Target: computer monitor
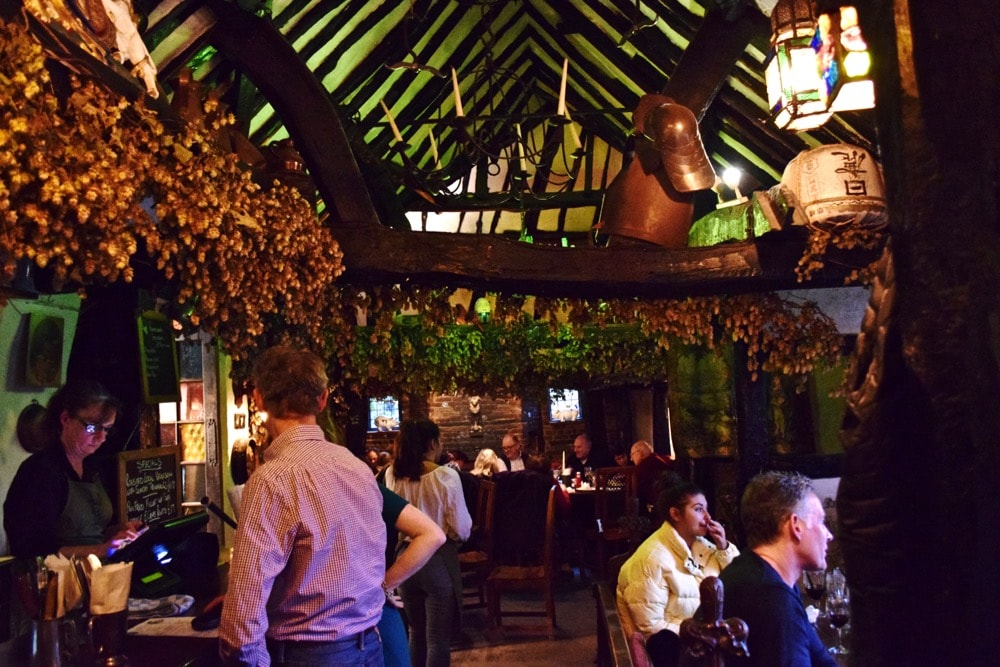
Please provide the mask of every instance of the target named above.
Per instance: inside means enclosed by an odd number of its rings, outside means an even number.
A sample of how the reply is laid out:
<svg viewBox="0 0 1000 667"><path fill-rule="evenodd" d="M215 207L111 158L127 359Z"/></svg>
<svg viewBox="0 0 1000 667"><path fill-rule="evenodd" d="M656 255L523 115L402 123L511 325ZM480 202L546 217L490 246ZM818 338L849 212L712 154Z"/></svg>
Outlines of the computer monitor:
<svg viewBox="0 0 1000 667"><path fill-rule="evenodd" d="M108 557L109 562L133 562L131 597L155 598L174 592L182 583L182 579L171 568L174 553L181 543L208 523L208 513L203 511L162 521L152 525L134 541L121 548Z"/></svg>

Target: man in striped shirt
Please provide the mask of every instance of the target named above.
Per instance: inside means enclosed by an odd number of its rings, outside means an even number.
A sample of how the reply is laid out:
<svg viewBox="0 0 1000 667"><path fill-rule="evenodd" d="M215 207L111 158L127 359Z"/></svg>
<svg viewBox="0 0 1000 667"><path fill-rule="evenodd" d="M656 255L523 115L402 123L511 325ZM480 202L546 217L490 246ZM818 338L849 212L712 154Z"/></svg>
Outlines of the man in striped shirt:
<svg viewBox="0 0 1000 667"><path fill-rule="evenodd" d="M271 440L260 464L247 483L229 573L229 587L219 628L220 653L227 665L280 665L284 663L383 665L381 643L376 628L385 598L383 588L386 533L381 517L382 497L370 469L347 449L327 441L316 421L328 398L328 382L323 361L310 352L280 346L265 351L255 363L253 373L255 405L267 412L267 429Z"/></svg>

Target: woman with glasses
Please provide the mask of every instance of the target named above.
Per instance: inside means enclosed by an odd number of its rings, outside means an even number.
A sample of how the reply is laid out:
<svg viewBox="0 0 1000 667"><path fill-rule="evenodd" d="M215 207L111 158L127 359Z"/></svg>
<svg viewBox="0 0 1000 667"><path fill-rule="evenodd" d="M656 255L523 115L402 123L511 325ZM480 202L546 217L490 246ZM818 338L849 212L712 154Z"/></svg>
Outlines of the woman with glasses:
<svg viewBox="0 0 1000 667"><path fill-rule="evenodd" d="M12 482L4 504L4 524L12 555L19 557L32 557L60 552L67 556L95 554L103 558L138 535L142 523L135 520L123 525L109 527L113 514L111 501L97 474L86 461L103 443L113 429L120 405L100 383L92 381L74 381L63 386L52 396L46 409L45 423L49 445L22 462Z"/></svg>

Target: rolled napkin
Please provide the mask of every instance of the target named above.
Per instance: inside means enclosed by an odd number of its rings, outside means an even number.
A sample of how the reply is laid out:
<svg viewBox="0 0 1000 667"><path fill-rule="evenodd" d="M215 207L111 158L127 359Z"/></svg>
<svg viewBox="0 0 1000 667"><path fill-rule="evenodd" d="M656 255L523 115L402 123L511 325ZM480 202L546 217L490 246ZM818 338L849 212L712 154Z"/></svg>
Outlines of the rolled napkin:
<svg viewBox="0 0 1000 667"><path fill-rule="evenodd" d="M179 616L188 610L194 604L194 597L187 595L173 595L157 599L128 598L129 619L144 619L156 617Z"/></svg>
<svg viewBox="0 0 1000 667"><path fill-rule="evenodd" d="M132 572L132 563L114 563L106 565L92 572L90 585L91 591L90 614L109 614L124 610L127 606Z"/></svg>
<svg viewBox="0 0 1000 667"><path fill-rule="evenodd" d="M56 612L56 618L61 617L79 606L83 599L83 590L76 571L73 561L60 554L46 556L43 562L50 573L58 573Z"/></svg>

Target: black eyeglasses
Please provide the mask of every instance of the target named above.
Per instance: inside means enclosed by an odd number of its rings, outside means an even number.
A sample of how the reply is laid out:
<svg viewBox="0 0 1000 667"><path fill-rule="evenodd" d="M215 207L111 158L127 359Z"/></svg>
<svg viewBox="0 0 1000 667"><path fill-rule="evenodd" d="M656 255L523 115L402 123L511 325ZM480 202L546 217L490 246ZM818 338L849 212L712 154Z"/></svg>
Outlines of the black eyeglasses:
<svg viewBox="0 0 1000 667"><path fill-rule="evenodd" d="M78 416L74 415L74 418L82 424L86 433L92 435L102 432L107 436L110 436L114 431L114 426L106 426L102 424L88 422Z"/></svg>

